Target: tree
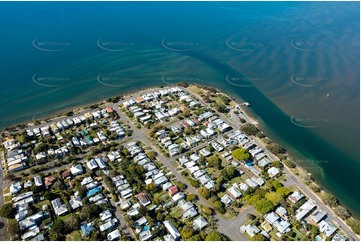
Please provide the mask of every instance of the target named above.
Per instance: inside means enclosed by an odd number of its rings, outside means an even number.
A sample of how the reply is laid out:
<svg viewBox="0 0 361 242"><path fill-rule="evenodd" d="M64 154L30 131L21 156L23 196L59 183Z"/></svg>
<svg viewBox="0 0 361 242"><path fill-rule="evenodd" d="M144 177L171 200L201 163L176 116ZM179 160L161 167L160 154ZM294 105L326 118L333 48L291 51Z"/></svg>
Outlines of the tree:
<svg viewBox="0 0 361 242"><path fill-rule="evenodd" d="M247 214L247 218L248 220L252 220L256 219L256 216L252 214Z"/></svg>
<svg viewBox="0 0 361 242"><path fill-rule="evenodd" d="M218 156L214 155L208 158L208 165L211 167L218 168L222 167L221 166L222 161Z"/></svg>
<svg viewBox="0 0 361 242"><path fill-rule="evenodd" d="M352 217L348 218L350 219L347 219L346 223L348 224L346 225L349 225L354 233L359 234L360 234L360 221Z"/></svg>
<svg viewBox="0 0 361 242"><path fill-rule="evenodd" d="M216 231L213 231L211 232L206 236L205 241L222 241L223 239L223 238L222 234Z"/></svg>
<svg viewBox="0 0 361 242"><path fill-rule="evenodd" d="M340 205L339 205L333 209L337 216L338 216L342 219L345 220L351 217L351 215L349 211L344 207Z"/></svg>
<svg viewBox="0 0 361 242"><path fill-rule="evenodd" d="M157 154L155 151L149 151L148 150L147 155L149 158L149 159L154 160L156 158Z"/></svg>
<svg viewBox="0 0 361 242"><path fill-rule="evenodd" d="M339 204L337 198L330 194L325 192L322 196L321 194L321 198L323 202L333 208L334 207L335 207Z"/></svg>
<svg viewBox="0 0 361 242"><path fill-rule="evenodd" d="M140 215L144 216L147 212L147 208L145 206L141 205L138 210Z"/></svg>
<svg viewBox="0 0 361 242"><path fill-rule="evenodd" d="M226 211L223 204L220 200L218 200L214 202L213 205L216 211L217 211L223 214L223 213L227 212Z"/></svg>
<svg viewBox="0 0 361 242"><path fill-rule="evenodd" d="M175 181L174 184L180 189L178 190L185 191L187 189L187 185L179 181Z"/></svg>
<svg viewBox="0 0 361 242"><path fill-rule="evenodd" d="M277 161L273 161L271 164L272 166L280 169L283 168L283 165L280 161L276 160Z"/></svg>
<svg viewBox="0 0 361 242"><path fill-rule="evenodd" d="M256 210L263 214L267 213L273 209L274 207L273 203L267 199L265 198L263 198L257 201L253 204Z"/></svg>
<svg viewBox="0 0 361 242"><path fill-rule="evenodd" d="M186 196L186 200L191 202L196 200L197 198L198 197L194 194L187 194Z"/></svg>
<svg viewBox="0 0 361 242"><path fill-rule="evenodd" d="M318 233L319 232L317 227L312 225L311 224L310 233L309 235L312 240L313 240Z"/></svg>
<svg viewBox="0 0 361 242"><path fill-rule="evenodd" d="M287 167L292 168L292 169L296 167L296 164L293 162L289 160L284 160L283 162Z"/></svg>
<svg viewBox="0 0 361 242"><path fill-rule="evenodd" d="M272 153L276 155L285 153L285 151L280 145L275 143L272 143L266 146L266 148Z"/></svg>
<svg viewBox="0 0 361 242"><path fill-rule="evenodd" d="M58 219L56 220L55 220L51 226L51 231L52 229L55 233L64 234L65 226L64 222L62 221L64 220Z"/></svg>
<svg viewBox="0 0 361 242"><path fill-rule="evenodd" d="M202 187L200 188L199 189L199 193L202 197L206 198L206 199L210 197L211 193L211 192L208 188Z"/></svg>
<svg viewBox="0 0 361 242"><path fill-rule="evenodd" d="M272 183L273 187L276 189L280 188L281 186L282 188L282 185L279 181L275 180L273 180Z"/></svg>
<svg viewBox="0 0 361 242"><path fill-rule="evenodd" d="M213 214L213 210L209 207L205 206L203 206L203 211L206 215L211 216Z"/></svg>
<svg viewBox="0 0 361 242"><path fill-rule="evenodd" d="M265 236L259 233L255 235L252 237L253 242L254 241L266 241L267 239Z"/></svg>
<svg viewBox="0 0 361 242"><path fill-rule="evenodd" d="M9 233L11 237L16 237L20 235L20 229L19 224L16 220L12 219L9 219L8 222Z"/></svg>
<svg viewBox="0 0 361 242"><path fill-rule="evenodd" d="M153 183L149 183L151 184L146 185L145 190L149 192L157 193L159 191L159 187L157 186L152 182Z"/></svg>
<svg viewBox="0 0 361 242"><path fill-rule="evenodd" d="M245 134L250 135L256 135L257 133L258 132L259 132L258 128L252 124L246 123L248 124L244 124L241 128L241 129Z"/></svg>
<svg viewBox="0 0 361 242"><path fill-rule="evenodd" d="M276 205L282 200L282 196L279 193L275 192L270 192L266 194L265 197L270 201L274 204L272 205Z"/></svg>
<svg viewBox="0 0 361 242"><path fill-rule="evenodd" d="M312 191L316 193L319 193L321 190L318 186L314 184L310 184L309 186Z"/></svg>
<svg viewBox="0 0 361 242"><path fill-rule="evenodd" d="M66 224L66 227L71 231L73 231L78 230L80 226L80 222L78 217L77 216L73 216L72 219L68 220Z"/></svg>
<svg viewBox="0 0 361 242"><path fill-rule="evenodd" d="M190 179L189 184L190 182L190 185L197 188L198 186L199 188L199 183L195 180L194 179Z"/></svg>
<svg viewBox="0 0 361 242"><path fill-rule="evenodd" d="M230 180L235 177L239 174L238 170L233 166L228 166L228 167L224 169L221 171L221 175L228 180Z"/></svg>
<svg viewBox="0 0 361 242"><path fill-rule="evenodd" d="M285 187L279 187L276 191L280 196L284 198L291 192L290 189L289 189Z"/></svg>
<svg viewBox="0 0 361 242"><path fill-rule="evenodd" d="M237 160L245 160L245 161L249 160L251 156L250 157L250 153L246 150L242 148L239 148L232 151L232 153L233 158L235 158Z"/></svg>
<svg viewBox="0 0 361 242"><path fill-rule="evenodd" d="M11 219L11 218L15 218L16 210L13 206L13 205L12 201L11 203L7 203L3 205L0 209L0 217Z"/></svg>
<svg viewBox="0 0 361 242"><path fill-rule="evenodd" d="M185 225L181 231L180 232L181 235L183 239L187 239L191 237L192 235L193 237L194 232L193 227L192 229L189 225Z"/></svg>

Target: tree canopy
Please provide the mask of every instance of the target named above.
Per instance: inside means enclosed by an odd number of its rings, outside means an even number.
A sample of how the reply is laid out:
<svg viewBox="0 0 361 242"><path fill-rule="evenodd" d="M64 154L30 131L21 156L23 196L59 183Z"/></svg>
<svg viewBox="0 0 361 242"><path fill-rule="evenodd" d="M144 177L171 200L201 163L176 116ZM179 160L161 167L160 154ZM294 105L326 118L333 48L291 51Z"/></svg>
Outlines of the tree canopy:
<svg viewBox="0 0 361 242"><path fill-rule="evenodd" d="M205 241L222 241L223 239L223 238L222 234L216 231L213 231L211 232L206 236Z"/></svg>
<svg viewBox="0 0 361 242"><path fill-rule="evenodd" d="M241 128L241 129L245 134L250 135L256 135L257 133L258 132L259 132L258 128L252 124L248 123L244 124Z"/></svg>
<svg viewBox="0 0 361 242"><path fill-rule="evenodd" d="M235 158L237 160L246 160L246 161L250 159L250 153L246 150L242 148L239 148L232 151L232 153L233 158Z"/></svg>
<svg viewBox="0 0 361 242"><path fill-rule="evenodd" d="M11 219L9 218L14 218L16 213L16 209L13 207L13 203L7 203L3 205L0 209L0 215L1 217Z"/></svg>

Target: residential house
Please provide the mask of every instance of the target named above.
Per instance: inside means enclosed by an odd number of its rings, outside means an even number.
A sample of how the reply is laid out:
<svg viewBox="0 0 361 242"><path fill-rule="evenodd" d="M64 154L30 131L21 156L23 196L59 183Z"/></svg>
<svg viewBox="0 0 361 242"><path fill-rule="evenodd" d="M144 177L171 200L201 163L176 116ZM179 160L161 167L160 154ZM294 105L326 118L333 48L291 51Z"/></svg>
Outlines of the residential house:
<svg viewBox="0 0 361 242"><path fill-rule="evenodd" d="M193 220L193 228L196 230L201 230L208 225L208 223L206 219L202 216L201 216L197 217L197 218Z"/></svg>
<svg viewBox="0 0 361 242"><path fill-rule="evenodd" d="M61 200L59 199L61 198L57 198L53 200L52 199L51 203L53 207L54 211L56 215L60 216L68 212L68 210L65 204L62 204Z"/></svg>
<svg viewBox="0 0 361 242"><path fill-rule="evenodd" d="M173 238L175 240L177 240L181 238L180 234L178 230L170 221L167 220L163 222L163 223L170 234Z"/></svg>
<svg viewBox="0 0 361 242"><path fill-rule="evenodd" d="M295 204L296 203L304 197L304 195L298 191L296 191L292 193L288 198L291 202Z"/></svg>

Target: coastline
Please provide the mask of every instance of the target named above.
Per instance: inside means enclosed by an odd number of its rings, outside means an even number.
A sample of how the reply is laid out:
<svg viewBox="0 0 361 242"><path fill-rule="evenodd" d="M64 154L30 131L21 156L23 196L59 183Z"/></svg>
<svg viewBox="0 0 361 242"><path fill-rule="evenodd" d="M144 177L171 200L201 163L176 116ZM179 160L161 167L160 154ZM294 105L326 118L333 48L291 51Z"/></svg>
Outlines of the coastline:
<svg viewBox="0 0 361 242"><path fill-rule="evenodd" d="M108 102L107 99L93 103L81 105L72 108L68 108L61 111L58 111L41 118L41 123L49 121L53 121L57 119L67 117L64 113L68 112L72 112L76 114L87 112L93 108L89 107L95 105L104 106L109 104L112 102ZM156 89L163 88L160 86L155 86L136 90L138 91L129 91L119 96L121 100L138 95L142 93ZM233 100L232 99L233 106L241 110L249 122L257 126L259 123L252 117L248 114L246 109L240 104ZM307 170L297 165L297 169L303 174L300 176L294 175L299 183L301 183L307 186L300 178L308 175ZM194 84L190 84L189 87L183 88L190 91L198 98L203 100L198 94L193 91L188 88L194 86L200 88L201 90L205 90L203 85ZM28 121L10 126L10 128L17 127L24 125L27 127L35 126L35 124ZM333 215L343 222L343 226L344 226L351 230L351 228L347 225L345 221L335 214L331 208L327 205L326 205L333 214ZM316 193L312 191L308 188L309 192L315 196L321 201L322 201L321 197ZM217 92L225 95L228 97L230 96L216 88ZM265 147L266 145L261 139L255 138L257 140ZM290 174L293 174L292 170L285 165L287 171L288 170ZM277 156L273 155L271 156L276 160L280 160ZM235 124L227 114L223 114L230 120ZM22 127L21 130L25 128ZM360 236L356 235L358 238Z"/></svg>
<svg viewBox="0 0 361 242"><path fill-rule="evenodd" d="M347 227L351 232L352 230L348 224L346 224L346 221L342 219L334 212L332 208L323 202L320 196L322 191L323 192L327 193L325 192L323 187L322 187L314 181L311 182L321 189L321 191L319 194L313 192L305 182L300 179L302 179L306 177L310 177L310 173L308 173L307 169L303 168L299 165L297 164L296 170L296 174L294 174L294 169L289 168L287 165L284 165L284 168L297 179L298 182L304 185L308 192L309 193L313 194L322 204L328 208L331 213L341 221L342 221L343 226ZM259 124L256 120L256 119L247 114L247 110L240 104L235 101L231 98L231 103L241 111L251 124L255 125L258 129L259 125ZM257 137L253 137L257 140L262 144L264 149L265 149L266 145L264 142ZM269 155L274 158L274 159L283 162L277 156L269 152ZM215 89L220 93L229 97L231 97L229 95L225 93L221 90L217 88L213 88ZM204 85L194 84L192 84L204 90ZM353 234L356 235L358 240L360 239L360 236L355 233ZM288 153L286 153L288 159L292 161L290 158ZM233 120L227 115L223 115L231 120ZM352 218L356 219L358 218L356 218L351 215ZM195 95L199 98L202 98L197 95ZM300 174L301 172L301 175L297 175L297 173Z"/></svg>

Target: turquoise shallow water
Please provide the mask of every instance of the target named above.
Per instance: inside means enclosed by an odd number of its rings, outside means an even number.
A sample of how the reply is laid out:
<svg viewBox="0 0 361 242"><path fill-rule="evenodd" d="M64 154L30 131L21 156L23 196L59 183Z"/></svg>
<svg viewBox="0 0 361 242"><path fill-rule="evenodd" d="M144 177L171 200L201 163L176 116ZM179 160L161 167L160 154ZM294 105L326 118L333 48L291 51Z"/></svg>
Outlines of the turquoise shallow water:
<svg viewBox="0 0 361 242"><path fill-rule="evenodd" d="M310 171L320 184L339 198L354 214L359 215L360 178L359 165L359 4L354 2L342 2L215 3L47 3L2 3L0 5L0 27L3 36L0 41L2 79L0 83L0 128L42 116L70 107L98 101L112 95L116 95L155 85L185 81L215 86L239 99L251 102L250 112L258 119L266 134L286 147L298 163Z"/></svg>

